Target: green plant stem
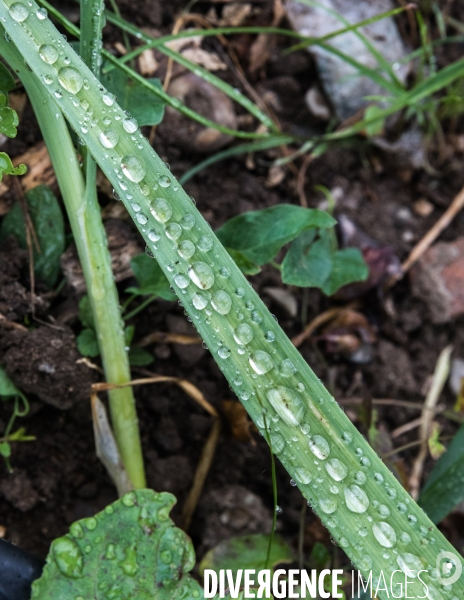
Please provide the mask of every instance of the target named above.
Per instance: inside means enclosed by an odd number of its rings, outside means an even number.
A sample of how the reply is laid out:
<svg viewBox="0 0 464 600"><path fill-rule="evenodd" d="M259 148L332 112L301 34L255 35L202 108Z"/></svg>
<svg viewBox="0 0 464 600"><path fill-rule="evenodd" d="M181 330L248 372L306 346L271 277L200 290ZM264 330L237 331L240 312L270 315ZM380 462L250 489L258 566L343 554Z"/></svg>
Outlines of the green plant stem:
<svg viewBox="0 0 464 600"><path fill-rule="evenodd" d="M68 129L60 111L51 103L42 85L23 63L15 58L11 52L13 48L1 37L0 44L1 54L9 61L22 81L32 104L51 158L70 222L88 290L106 379L109 383L122 384L130 381L130 370L126 350L117 292L114 282L106 237L96 196L87 193L81 171ZM132 387L109 391L111 417L115 435L124 465L135 488L145 488L145 477L135 404Z"/></svg>
<svg viewBox="0 0 464 600"><path fill-rule="evenodd" d="M129 213L225 376L262 434L266 436L265 425L267 421L272 449L336 541L366 578L372 570L375 581L382 574L388 582L395 571L414 571L417 577L409 579L408 593L412 598L423 596L425 590L417 575L417 570L428 570L421 574L434 600L457 600L464 597L464 578L454 582L451 589L443 590L435 572L442 551L452 552L460 562L458 553L416 504L347 417L276 322L167 167L139 131L128 132L125 112L113 101L109 103L100 83L72 50L49 20L38 20L35 15L38 6L30 0L26 16L11 13L12 0L0 0L0 19L11 39L40 81L52 83L43 87L56 111L61 110L84 142L121 197ZM60 57L52 66L41 59L38 49L45 43L56 45L68 59L72 77ZM112 148L105 148L100 140L108 118L119 140ZM192 242L195 254L187 260L178 252L180 241ZM4 44L10 48L4 57L16 67L22 60L12 44ZM252 335L244 342L237 327L247 324ZM90 109L92 126L84 126ZM382 599L391 597L381 590L378 595ZM269 343L269 330L274 341Z"/></svg>
<svg viewBox="0 0 464 600"><path fill-rule="evenodd" d="M141 311L156 300L158 297L156 294L145 299L140 305L124 316L124 320L127 321L134 317L135 316Z"/></svg>

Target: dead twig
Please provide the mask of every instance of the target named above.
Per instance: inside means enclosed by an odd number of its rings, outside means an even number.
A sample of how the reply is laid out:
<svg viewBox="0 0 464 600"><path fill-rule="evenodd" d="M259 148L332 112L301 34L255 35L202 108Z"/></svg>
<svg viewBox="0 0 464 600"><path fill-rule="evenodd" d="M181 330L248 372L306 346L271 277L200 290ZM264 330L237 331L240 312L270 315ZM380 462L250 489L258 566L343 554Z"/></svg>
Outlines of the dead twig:
<svg viewBox="0 0 464 600"><path fill-rule="evenodd" d="M205 481L210 469L215 453L221 429L221 420L218 418L215 420L205 444L195 472L193 483L182 510L181 521L181 527L184 531L188 530L194 513L197 507L204 485Z"/></svg>
<svg viewBox="0 0 464 600"><path fill-rule="evenodd" d="M144 337L138 342L133 346L140 347L145 347L151 344L156 343L174 343L184 345L200 344L202 341L200 338L192 336L175 333L165 332L154 332Z"/></svg>
<svg viewBox="0 0 464 600"><path fill-rule="evenodd" d="M436 364L432 382L424 403L424 408L421 415L420 434L420 450L414 462L409 480L410 495L416 500L419 494L420 484L424 463L428 453L428 440L433 420L433 413L448 376L450 367L450 359L452 350L452 346L447 346L440 354Z"/></svg>
<svg viewBox="0 0 464 600"><path fill-rule="evenodd" d="M442 232L451 222L464 206L464 187L457 195L444 213L432 227L413 248L405 261L401 264L402 271L388 282L387 285L389 287L401 279L428 249Z"/></svg>

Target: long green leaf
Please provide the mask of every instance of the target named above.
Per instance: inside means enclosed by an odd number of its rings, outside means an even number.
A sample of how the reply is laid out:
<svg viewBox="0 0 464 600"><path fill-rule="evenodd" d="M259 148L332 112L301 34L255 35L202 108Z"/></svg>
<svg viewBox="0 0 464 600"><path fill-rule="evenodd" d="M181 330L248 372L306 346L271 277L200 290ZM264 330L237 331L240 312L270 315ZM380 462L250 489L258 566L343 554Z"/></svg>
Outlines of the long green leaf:
<svg viewBox="0 0 464 600"><path fill-rule="evenodd" d="M382 574L389 580L394 570L414 571L407 591L413 597L424 596L424 586L417 576L418 569L426 569L421 575L434 599L445 600L435 568L443 550L453 553L456 561L462 561L457 552L410 497L353 425L309 367L248 283L185 192L139 131L133 130L124 113L113 99L109 99L97 80L72 50L49 20L36 18L37 5L31 0L29 5L0 0L0 20L14 44L0 40L1 52L20 76L31 70L45 85L51 100L67 117L121 197L130 214L221 369L263 435L268 431L273 450L337 542L366 578L372 569L375 580ZM44 43L54 45L64 53L52 64L42 61L39 49ZM113 148L105 148L100 140L107 127L107 118L119 139ZM464 596L463 579L453 582L448 598ZM188 259L180 246L181 242L191 242L193 250ZM381 590L379 598L388 598Z"/></svg>

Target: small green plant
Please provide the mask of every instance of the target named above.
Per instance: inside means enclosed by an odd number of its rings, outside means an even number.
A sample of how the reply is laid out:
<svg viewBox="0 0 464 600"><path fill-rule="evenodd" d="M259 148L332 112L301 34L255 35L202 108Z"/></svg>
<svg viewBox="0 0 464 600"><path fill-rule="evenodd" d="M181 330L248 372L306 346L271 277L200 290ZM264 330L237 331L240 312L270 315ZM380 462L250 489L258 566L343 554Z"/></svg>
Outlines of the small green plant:
<svg viewBox="0 0 464 600"><path fill-rule="evenodd" d="M56 164L63 196L75 194L60 169L58 152L69 139L63 114L84 143L88 186L94 175L94 158L117 191L145 241L230 384L259 429L335 540L365 577L373 570L374 586L397 570L413 574L408 592L423 597L425 580L432 598L455 600L463 596L464 586L462 579L446 586L440 574L442 551L450 552L461 561L453 547L414 502L346 416L286 336L187 195L141 133L133 117L126 114L94 74L70 47L37 4L0 0L0 20L11 41L0 40L0 52L25 85ZM72 177L66 175L92 209L73 232L84 262L100 348L108 379L112 365L106 362L103 339L115 323L120 329L119 344L124 335L116 301L107 294L113 283L92 270L104 240L94 226L101 219L94 199L94 186L85 188L77 166ZM61 572L65 577L65 589L72 589L72 598L86 593L87 578L73 576L81 573L81 562L69 560L79 556L77 540L67 540L53 550L58 571L61 549L65 551ZM310 254L315 245L326 245L325 231L334 224L329 214L310 210L298 235L317 227L313 240L305 239ZM113 403L113 422L119 441L135 440L117 429L127 423L126 403ZM330 291L337 287L337 250L331 246L332 265L320 286ZM398 110L398 105L432 93L419 85L412 92L405 92L382 115ZM272 260L279 248L289 241L284 233L268 251L267 260ZM95 37L95 30L83 20L81 42ZM88 206L67 206L72 221L73 211L81 218ZM124 364L124 378L128 376L126 355L115 357L116 365ZM246 258L259 264L254 248L246 248ZM130 541L121 560L133 562ZM95 531L99 520L86 523L87 530ZM200 591L186 589L186 597L196 597ZM135 426L133 404L129 403L131 424ZM132 458L127 449L123 456L126 467ZM275 233L263 229L262 238ZM420 580L417 576L421 569L427 571ZM379 598L387 598L385 591L378 591ZM139 470L138 486L144 484ZM70 156L69 144L65 156Z"/></svg>

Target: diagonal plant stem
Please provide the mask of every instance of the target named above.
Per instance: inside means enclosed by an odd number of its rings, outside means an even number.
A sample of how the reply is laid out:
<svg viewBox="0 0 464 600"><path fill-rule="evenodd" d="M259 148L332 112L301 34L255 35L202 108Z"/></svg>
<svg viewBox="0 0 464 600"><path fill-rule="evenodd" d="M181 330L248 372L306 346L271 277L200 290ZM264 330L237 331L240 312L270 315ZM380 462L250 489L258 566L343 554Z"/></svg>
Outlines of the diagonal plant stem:
<svg viewBox="0 0 464 600"><path fill-rule="evenodd" d="M462 577L447 587L438 569L443 551L453 553L456 565L462 561L456 551L416 504L349 420L284 333L215 236L188 196L137 128L68 45L50 21L36 17L37 5L31 0L27 5L7 0L0 0L0 20L13 43L0 42L2 54L20 76L27 72L24 59L58 110L62 111L112 183L205 342L238 396L264 436L267 423L272 448L335 540L367 578L373 570L374 586L379 579L399 581L409 574L408 595L423 598L426 582L430 598L437 600L458 600L464 596L464 582ZM44 43L55 46L69 62L59 58L51 64L41 58ZM109 138L109 129L116 143L108 149L101 141ZM390 598L385 591L379 591L378 598Z"/></svg>

